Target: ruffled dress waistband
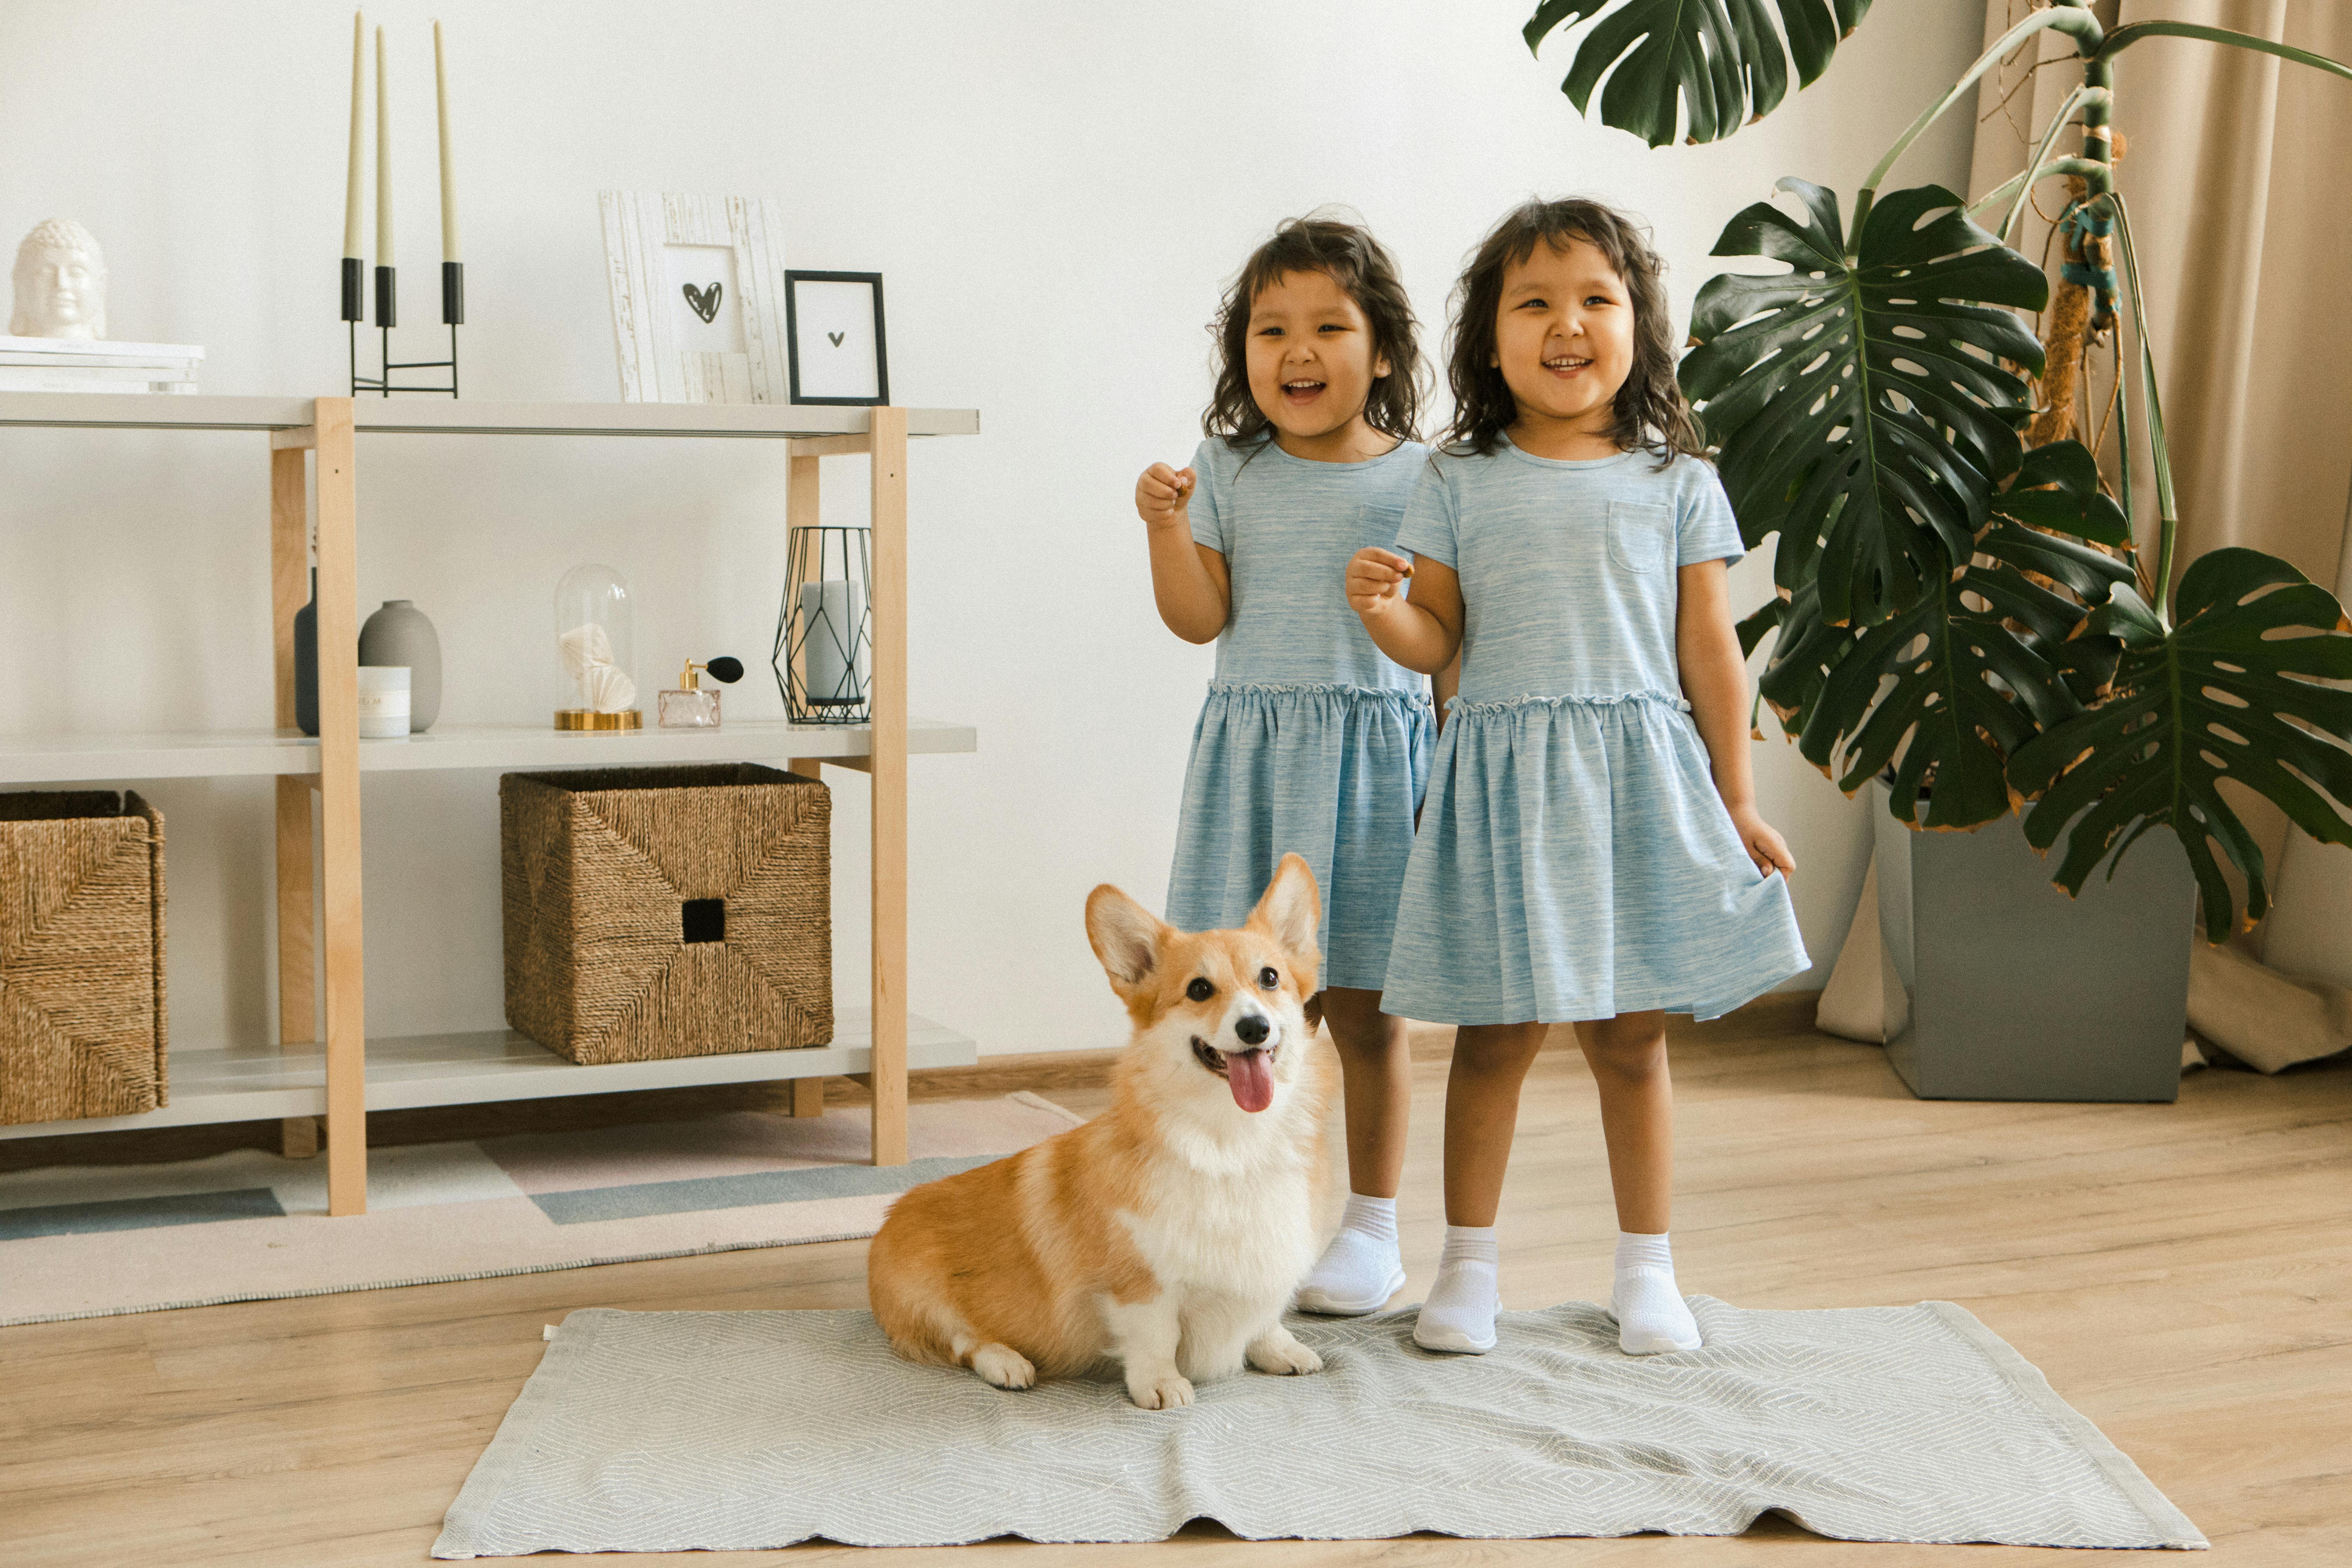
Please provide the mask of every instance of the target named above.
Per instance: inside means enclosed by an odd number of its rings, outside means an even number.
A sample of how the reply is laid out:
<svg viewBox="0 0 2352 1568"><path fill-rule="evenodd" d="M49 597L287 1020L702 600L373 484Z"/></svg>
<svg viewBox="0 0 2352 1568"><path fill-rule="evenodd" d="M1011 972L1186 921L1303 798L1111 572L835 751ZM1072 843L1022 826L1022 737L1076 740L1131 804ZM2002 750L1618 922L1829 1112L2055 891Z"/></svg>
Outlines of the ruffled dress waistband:
<svg viewBox="0 0 2352 1568"><path fill-rule="evenodd" d="M1425 710L1433 708L1428 692L1334 682L1272 682L1213 679L1207 689L1210 696L1234 696L1249 698L1270 698L1295 695L1326 696L1358 700L1369 700Z"/></svg>
<svg viewBox="0 0 2352 1568"><path fill-rule="evenodd" d="M1649 690L1614 694L1524 695L1502 700L1466 701L1457 697L1447 703L1448 713L1461 717L1515 714L1533 710L1571 708L1609 709L1637 705L1654 705L1685 713L1692 710L1690 702L1679 694Z"/></svg>

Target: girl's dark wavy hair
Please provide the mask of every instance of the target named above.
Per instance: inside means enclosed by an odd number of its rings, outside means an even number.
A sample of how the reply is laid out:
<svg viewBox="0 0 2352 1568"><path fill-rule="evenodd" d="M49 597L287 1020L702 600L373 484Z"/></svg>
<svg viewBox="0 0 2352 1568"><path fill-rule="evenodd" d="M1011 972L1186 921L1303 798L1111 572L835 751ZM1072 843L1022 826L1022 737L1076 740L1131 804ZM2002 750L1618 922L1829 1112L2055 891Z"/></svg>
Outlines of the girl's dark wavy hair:
<svg viewBox="0 0 2352 1568"><path fill-rule="evenodd" d="M1256 295L1286 273L1320 272L1329 276L1362 310L1372 335L1373 359L1387 359L1391 374L1373 382L1363 414L1372 428L1399 440L1417 439L1428 371L1418 344L1418 322L1392 258L1362 226L1323 216L1286 220L1253 253L1227 289L1209 330L1217 346L1217 372L1212 399L1202 417L1203 433L1238 448L1257 447L1273 436L1273 426L1250 393L1245 350L1249 321Z"/></svg>
<svg viewBox="0 0 2352 1568"><path fill-rule="evenodd" d="M1675 352L1664 288L1664 263L1650 246L1646 233L1625 216L1597 201L1571 198L1549 201L1532 200L1509 212L1485 237L1468 261L1454 290L1447 377L1455 405L1452 420L1438 443L1440 450L1483 455L1491 452L1517 415L1516 402L1494 359L1498 310L1506 271L1530 257L1539 244L1561 247L1581 239L1600 250L1627 286L1633 312L1633 364L1614 400L1613 438L1623 450L1650 450L1664 467L1678 454L1705 458L1705 443L1675 376Z"/></svg>

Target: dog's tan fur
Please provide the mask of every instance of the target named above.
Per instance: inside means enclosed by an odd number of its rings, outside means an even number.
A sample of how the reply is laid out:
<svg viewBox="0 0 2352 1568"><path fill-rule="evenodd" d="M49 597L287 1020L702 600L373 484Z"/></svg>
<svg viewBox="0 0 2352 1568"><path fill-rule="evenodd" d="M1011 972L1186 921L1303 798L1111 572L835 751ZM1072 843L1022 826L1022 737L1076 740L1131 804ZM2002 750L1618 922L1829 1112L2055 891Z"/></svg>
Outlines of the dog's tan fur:
<svg viewBox="0 0 2352 1568"><path fill-rule="evenodd" d="M1131 1399L1147 1409L1191 1404L1193 1381L1232 1374L1246 1363L1271 1373L1312 1373L1322 1363L1282 1327L1281 1317L1315 1256L1330 1068L1306 1020L1305 1005L1318 991L1319 897L1305 861L1287 855L1249 921L1238 931L1180 933L1110 885L1096 888L1086 907L1089 939L1134 1023L1132 1043L1114 1070L1112 1107L1093 1121L1001 1161L910 1190L895 1204L868 1253L871 1306L898 1354L916 1361L968 1366L992 1384L1011 1389L1118 1362ZM1244 1049L1234 1027L1254 1011L1272 1025L1274 1100L1262 1112L1243 1110L1223 1074L1195 1056L1195 1038L1228 1054ZM1197 979L1214 988L1204 1001L1187 994ZM1279 976L1271 991L1259 982L1267 967Z"/></svg>

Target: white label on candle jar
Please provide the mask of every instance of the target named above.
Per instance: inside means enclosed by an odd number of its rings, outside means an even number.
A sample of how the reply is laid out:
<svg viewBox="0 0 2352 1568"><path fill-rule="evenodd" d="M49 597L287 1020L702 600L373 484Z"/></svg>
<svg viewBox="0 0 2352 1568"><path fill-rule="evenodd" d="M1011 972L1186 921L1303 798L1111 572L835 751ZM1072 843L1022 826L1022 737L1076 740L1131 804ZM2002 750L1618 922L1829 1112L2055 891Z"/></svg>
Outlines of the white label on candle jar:
<svg viewBox="0 0 2352 1568"><path fill-rule="evenodd" d="M362 738L404 738L411 732L411 671L409 667L362 666L358 671L357 708L359 734Z"/></svg>

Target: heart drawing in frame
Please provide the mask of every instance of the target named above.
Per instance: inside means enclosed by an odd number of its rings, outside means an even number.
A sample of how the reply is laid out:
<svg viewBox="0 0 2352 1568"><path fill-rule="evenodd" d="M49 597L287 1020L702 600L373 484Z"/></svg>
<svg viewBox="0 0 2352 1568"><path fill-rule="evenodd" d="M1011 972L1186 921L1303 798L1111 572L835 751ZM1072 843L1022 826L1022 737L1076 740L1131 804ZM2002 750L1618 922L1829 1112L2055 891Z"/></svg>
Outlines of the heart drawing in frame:
<svg viewBox="0 0 2352 1568"><path fill-rule="evenodd" d="M683 285L684 295L690 308L700 320L707 323L714 321L719 310L723 288L719 282L714 281L705 289L689 283Z"/></svg>
<svg viewBox="0 0 2352 1568"><path fill-rule="evenodd" d="M829 331L826 335L833 345L838 347L842 345L846 333L836 331Z"/></svg>

